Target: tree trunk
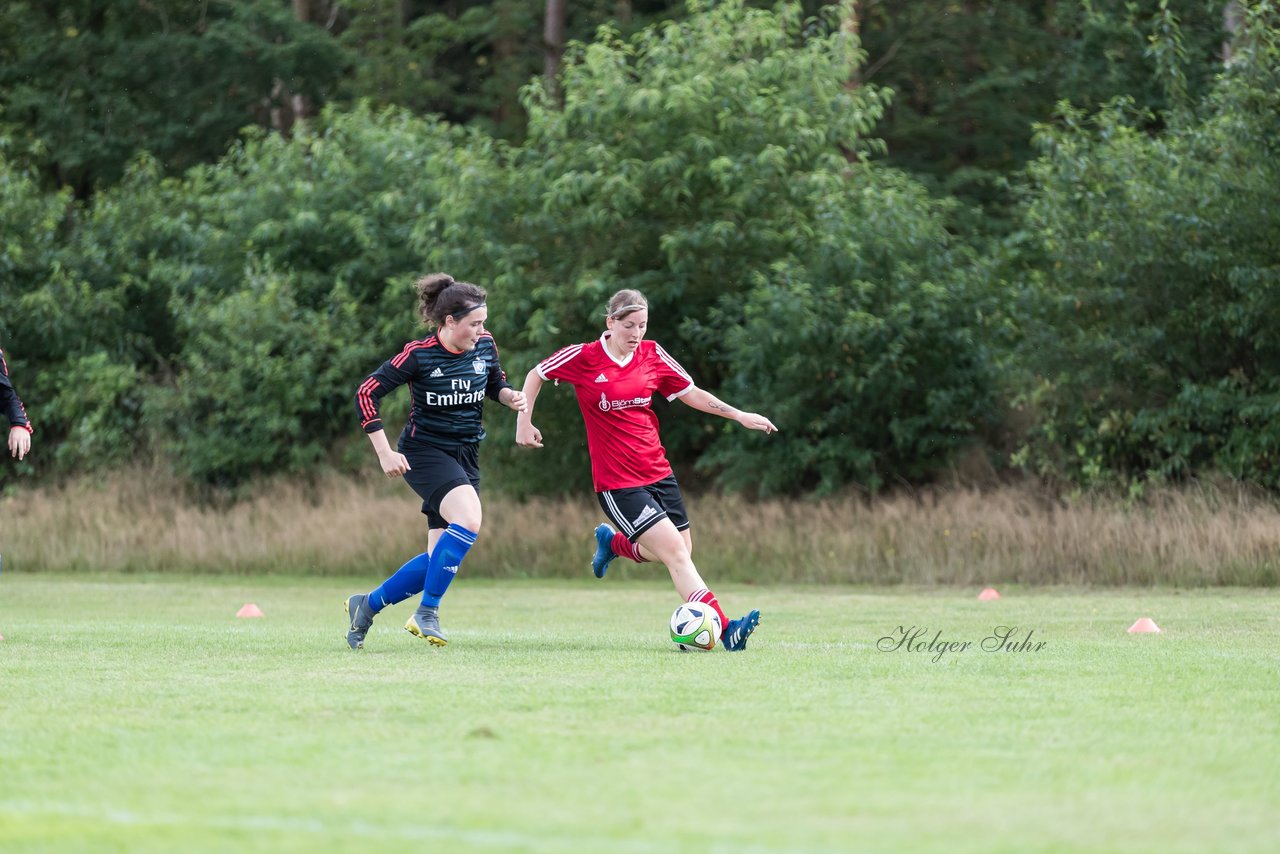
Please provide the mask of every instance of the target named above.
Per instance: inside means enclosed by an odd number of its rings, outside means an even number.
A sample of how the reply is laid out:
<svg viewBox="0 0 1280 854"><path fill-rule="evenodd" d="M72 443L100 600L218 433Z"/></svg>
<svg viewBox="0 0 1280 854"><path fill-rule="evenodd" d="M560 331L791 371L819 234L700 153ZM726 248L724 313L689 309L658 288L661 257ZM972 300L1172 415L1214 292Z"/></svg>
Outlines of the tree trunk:
<svg viewBox="0 0 1280 854"><path fill-rule="evenodd" d="M305 130L305 122L312 113L312 106L306 96L300 93L289 93L289 100L292 111L292 121ZM292 7L296 21L308 24L312 19L312 0L292 0Z"/></svg>
<svg viewBox="0 0 1280 854"><path fill-rule="evenodd" d="M1240 36L1243 22L1241 9L1238 0L1228 0L1223 9L1223 29L1227 36L1222 45L1222 56L1224 65L1231 63L1235 53L1234 49Z"/></svg>
<svg viewBox="0 0 1280 854"><path fill-rule="evenodd" d="M518 90L524 81L523 75L512 75L512 69L517 61L518 52L523 39L527 39L527 33L521 34L513 22L511 3L499 1L495 6L495 14L499 17L493 44L494 61L493 72L496 79L502 84L492 114L496 126L504 133L515 121L520 108Z"/></svg>
<svg viewBox="0 0 1280 854"><path fill-rule="evenodd" d="M848 0L845 7L845 13L841 22L841 31L851 36L860 43L860 5L857 0ZM861 76L859 68L855 68L850 78L846 83L846 88L855 89L861 86Z"/></svg>
<svg viewBox="0 0 1280 854"><path fill-rule="evenodd" d="M281 78L274 78L271 92L264 100L268 113L271 128L283 135L287 135L291 131L294 120L293 110L290 96Z"/></svg>
<svg viewBox="0 0 1280 854"><path fill-rule="evenodd" d="M615 5L615 16L619 24L625 28L631 24L633 17L633 7L632 0L616 0Z"/></svg>
<svg viewBox="0 0 1280 854"><path fill-rule="evenodd" d="M841 21L841 32L850 35L860 46L860 5L857 0L845 0L843 13ZM851 90L859 88L862 82L860 68L855 66L850 75L849 79L845 81L845 88ZM847 163L857 163L860 159L857 151L842 144L839 148Z"/></svg>
<svg viewBox="0 0 1280 854"><path fill-rule="evenodd" d="M544 77L547 91L558 99L559 95L558 79L562 62L566 38L567 16L567 0L547 0L544 28Z"/></svg>

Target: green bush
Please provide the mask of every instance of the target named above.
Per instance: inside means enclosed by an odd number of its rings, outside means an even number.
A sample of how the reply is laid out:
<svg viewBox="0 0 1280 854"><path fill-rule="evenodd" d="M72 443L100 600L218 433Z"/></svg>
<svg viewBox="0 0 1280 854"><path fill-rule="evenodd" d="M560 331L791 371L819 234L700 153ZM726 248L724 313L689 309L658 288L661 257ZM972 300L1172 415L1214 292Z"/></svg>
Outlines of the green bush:
<svg viewBox="0 0 1280 854"><path fill-rule="evenodd" d="M328 114L315 135L293 139L253 133L217 164L194 169L182 178L165 178L153 158L139 158L121 184L98 193L89 203L73 203L65 194L42 196L29 177L6 166L0 232L15 249L4 254L12 286L0 290L0 315L9 319L0 343L14 352L34 418L40 418L42 452L32 461L57 470L90 469L161 449L181 471L210 482L235 483L255 473L299 469L322 458L322 448L355 431L354 390L360 378L422 331L415 316L410 281L426 270L427 260L411 244L411 235L429 233L443 181L453 173L453 152L468 136L435 121L361 108L350 114Z"/></svg>
<svg viewBox="0 0 1280 854"><path fill-rule="evenodd" d="M266 125L268 109L281 107L277 84L316 100L331 95L352 57L322 28L297 21L288 6L272 0L149 0L137 3L55 3L9 0L0 9L0 120L13 128L14 143L36 162L54 186L73 188L81 199L120 180L134 157L147 150L172 174L219 157L234 140L242 127L256 120Z"/></svg>
<svg viewBox="0 0 1280 854"><path fill-rule="evenodd" d="M727 334L727 353L734 370L723 391L742 406L769 413L781 432L766 439L736 427L724 429L703 462L704 468L722 469L725 482L762 491L832 490L854 482L875 491L892 480L928 481L942 471L957 450L973 444L995 418L991 357L982 344L982 321L965 272L970 264L963 249L951 246L939 209L912 180L886 170L865 168L856 171L858 189L823 227L801 264L781 265L760 276L745 297L746 319Z"/></svg>
<svg viewBox="0 0 1280 854"><path fill-rule="evenodd" d="M426 333L417 325L410 282L426 270L424 258L411 245L411 234L433 215L440 184L451 172L451 150L465 135L434 121L414 119L401 112L361 109L350 114L328 113L320 134L291 141L255 133L217 165L194 170L182 181L185 194L195 207L189 230L194 251L167 258L171 311L184 344L173 368L175 380L155 397L153 410L165 427L166 445L184 470L202 480L232 484L258 473L302 470L323 461L335 440L355 433L354 390L360 379L410 339Z"/></svg>
<svg viewBox="0 0 1280 854"><path fill-rule="evenodd" d="M156 398L149 412L153 424L162 428L173 460L183 472L202 481L231 486L251 475L281 471L303 473L324 460L334 437L353 425L353 380L361 370L360 358L365 349L351 340L360 333L355 303L338 285L318 307L301 305L290 278L267 271L252 271L244 289L222 298L195 300L182 318L187 337L174 387Z"/></svg>
<svg viewBox="0 0 1280 854"><path fill-rule="evenodd" d="M24 465L0 467L0 482L17 474L56 465L71 467L117 463L136 451L143 382L128 351L137 341L135 318L146 315L147 306L124 278L97 285L90 277L98 259L91 253L82 256L74 240L79 210L68 192L42 193L32 173L0 158L0 302L0 342L37 433L35 452Z"/></svg>
<svg viewBox="0 0 1280 854"><path fill-rule="evenodd" d="M1028 247L1039 258L1023 352L1036 384L1024 398L1036 421L1017 459L1038 472L1064 475L1082 483L1139 478L1180 479L1218 470L1274 488L1280 486L1280 383L1280 336L1274 319L1280 315L1280 32L1275 3L1253 6L1236 54L1206 98L1165 115L1169 129L1154 136L1142 129L1150 123L1120 100L1092 117L1064 106L1059 126L1040 129L1043 157L1030 169L1034 185L1026 213Z"/></svg>
<svg viewBox="0 0 1280 854"><path fill-rule="evenodd" d="M868 135L883 112L886 95L872 85L851 86L862 58L856 39L841 30L834 7L821 20L804 19L797 4L766 11L726 2L692 4L690 19L647 29L626 42L606 28L591 45L576 45L566 58L561 105L536 85L527 90L528 140L518 147L498 147L451 187L443 232L457 267L492 285L491 320L509 368L519 375L557 347L598 336L608 295L622 287L640 288L651 303L650 337L657 339L708 389L724 393L729 402L780 413L785 436L768 453L789 460L763 480L755 477L761 437L721 437L723 422L660 407L666 449L679 468L705 458L709 472L776 490L798 490L858 480L877 486L891 469L903 476L928 477L945 463L947 452L972 434L975 410L989 393L949 265L962 261L947 245L943 207L932 203L913 180L867 161L881 146ZM533 455L498 446L490 451L516 482L533 491L559 491L583 479L582 428L570 395L549 391L540 398L537 422L555 444ZM861 408L862 431L851 436L846 422L818 415ZM803 440L821 448L802 460L792 455ZM837 383L821 381L831 364L848 373ZM856 315L859 328L841 326Z"/></svg>

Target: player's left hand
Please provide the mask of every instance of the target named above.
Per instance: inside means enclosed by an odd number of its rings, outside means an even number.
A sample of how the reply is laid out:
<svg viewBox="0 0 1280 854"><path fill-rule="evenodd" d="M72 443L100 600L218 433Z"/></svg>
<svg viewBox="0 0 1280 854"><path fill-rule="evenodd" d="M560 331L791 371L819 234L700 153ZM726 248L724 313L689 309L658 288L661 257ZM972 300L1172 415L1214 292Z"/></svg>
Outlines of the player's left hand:
<svg viewBox="0 0 1280 854"><path fill-rule="evenodd" d="M738 423L749 429L762 431L768 434L778 431L778 428L766 417L757 413L743 412L737 419Z"/></svg>
<svg viewBox="0 0 1280 854"><path fill-rule="evenodd" d="M526 397L522 391L513 390L506 403L508 407L518 412L522 412L526 411L528 407Z"/></svg>
<svg viewBox="0 0 1280 854"><path fill-rule="evenodd" d="M31 435L26 428L19 426L12 426L9 432L8 439L8 447L12 456L21 461L29 451L31 446Z"/></svg>

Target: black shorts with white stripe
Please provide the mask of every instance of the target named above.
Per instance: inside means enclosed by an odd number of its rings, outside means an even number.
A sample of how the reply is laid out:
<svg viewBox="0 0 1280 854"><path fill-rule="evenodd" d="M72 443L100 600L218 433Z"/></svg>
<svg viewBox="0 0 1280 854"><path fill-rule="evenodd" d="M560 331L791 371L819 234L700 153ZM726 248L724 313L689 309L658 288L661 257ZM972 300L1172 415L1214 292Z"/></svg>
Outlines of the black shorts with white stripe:
<svg viewBox="0 0 1280 854"><path fill-rule="evenodd" d="M647 486L625 488L598 492L597 498L605 514L616 528L632 542L636 542L643 533L664 518L669 518L679 531L688 529L690 524L676 478L672 475Z"/></svg>

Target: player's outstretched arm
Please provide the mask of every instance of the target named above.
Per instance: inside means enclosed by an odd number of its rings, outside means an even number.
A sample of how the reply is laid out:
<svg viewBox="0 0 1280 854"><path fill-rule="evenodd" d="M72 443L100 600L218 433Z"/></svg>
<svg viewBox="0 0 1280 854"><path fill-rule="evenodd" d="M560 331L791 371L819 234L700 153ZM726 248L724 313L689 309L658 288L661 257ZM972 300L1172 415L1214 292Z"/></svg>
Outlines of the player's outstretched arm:
<svg viewBox="0 0 1280 854"><path fill-rule="evenodd" d="M543 447L541 432L532 424L532 417L536 401L544 381L534 368L526 376L522 391L524 404L524 408L518 411L516 423L516 444L520 447L539 448Z"/></svg>
<svg viewBox="0 0 1280 854"><path fill-rule="evenodd" d="M765 416L755 413L741 411L721 401L709 392L697 387L677 398L694 409L733 420L749 429L758 430L768 433L777 432L778 428Z"/></svg>

